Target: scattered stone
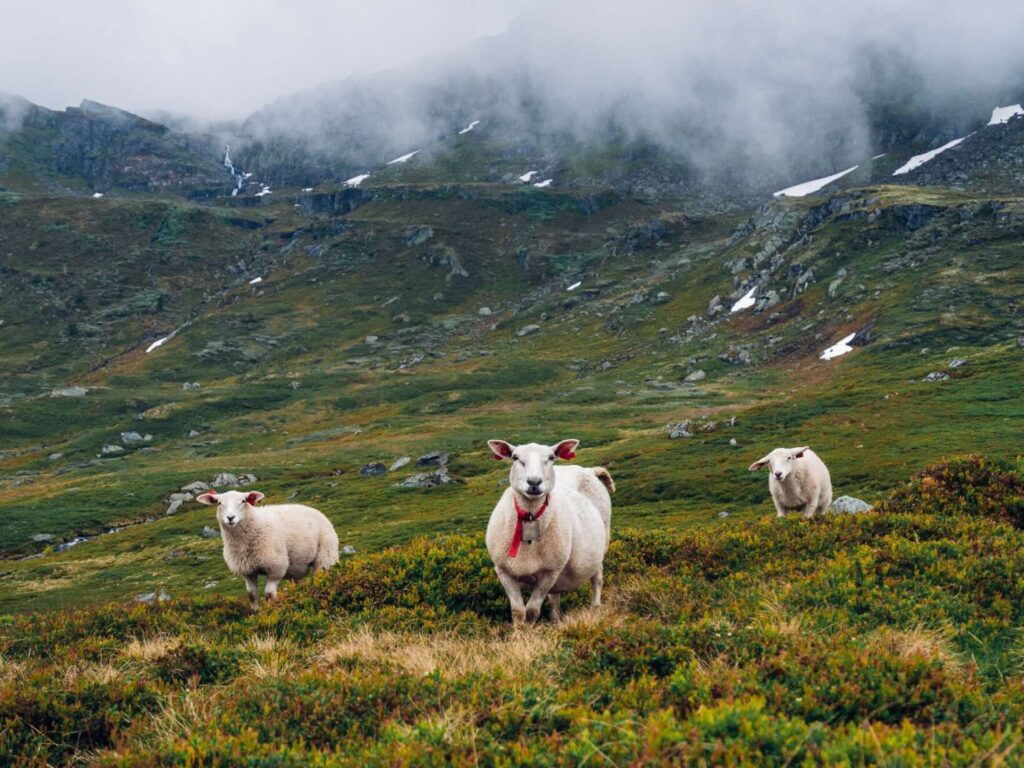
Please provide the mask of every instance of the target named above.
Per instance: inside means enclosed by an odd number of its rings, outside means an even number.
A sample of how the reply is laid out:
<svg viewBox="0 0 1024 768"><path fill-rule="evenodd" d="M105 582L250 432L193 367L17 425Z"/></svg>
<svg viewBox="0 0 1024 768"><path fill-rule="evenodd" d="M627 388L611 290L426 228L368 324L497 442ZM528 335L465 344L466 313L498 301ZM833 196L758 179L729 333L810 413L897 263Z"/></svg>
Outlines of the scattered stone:
<svg viewBox="0 0 1024 768"><path fill-rule="evenodd" d="M395 485L399 487L414 488L429 488L447 484L453 481L448 474L447 466L439 469L428 472L418 473Z"/></svg>
<svg viewBox="0 0 1024 768"><path fill-rule="evenodd" d="M690 373L685 377L685 381L691 383L702 381L706 378L706 374L704 370L699 369Z"/></svg>
<svg viewBox="0 0 1024 768"><path fill-rule="evenodd" d="M600 366L601 370L607 370L612 369L613 365L609 360L608 362L607 360L602 362Z"/></svg>
<svg viewBox="0 0 1024 768"><path fill-rule="evenodd" d="M45 533L39 533L31 535L31 540L35 543L43 543L51 541L55 538L54 535Z"/></svg>
<svg viewBox="0 0 1024 768"><path fill-rule="evenodd" d="M408 464L412 459L408 456L402 456L395 461L390 467L388 471L394 472L400 469Z"/></svg>
<svg viewBox="0 0 1024 768"><path fill-rule="evenodd" d="M50 394L51 397L83 397L87 395L88 389L83 387L74 386L70 387L53 389Z"/></svg>
<svg viewBox="0 0 1024 768"><path fill-rule="evenodd" d="M300 388L301 384L299 381L295 380L295 381L290 382L289 386L292 390L296 390Z"/></svg>
<svg viewBox="0 0 1024 768"><path fill-rule="evenodd" d="M685 422L674 423L667 425L668 439L676 439L692 437L694 435L689 431L690 421L683 421Z"/></svg>
<svg viewBox="0 0 1024 768"><path fill-rule="evenodd" d="M492 312L491 308L485 306L478 309L478 316L491 316Z"/></svg>
<svg viewBox="0 0 1024 768"><path fill-rule="evenodd" d="M672 297L670 293L663 291L659 291L656 295L651 301L652 303L657 304L664 304L670 302Z"/></svg>
<svg viewBox="0 0 1024 768"><path fill-rule="evenodd" d="M210 486L204 482L200 481L195 481L180 488L181 492L196 494L210 490Z"/></svg>
<svg viewBox="0 0 1024 768"><path fill-rule="evenodd" d="M101 453L104 455L114 455L119 454L124 452L124 448L122 446L113 444L106 444L101 449Z"/></svg>
<svg viewBox="0 0 1024 768"><path fill-rule="evenodd" d="M135 597L135 602L151 605L160 602L164 602L171 599L170 595L166 590L162 589L158 593L154 592L140 594Z"/></svg>
<svg viewBox="0 0 1024 768"><path fill-rule="evenodd" d="M1020 349L1024 349L1024 336L1019 336L1017 339L1017 347Z"/></svg>
<svg viewBox="0 0 1024 768"><path fill-rule="evenodd" d="M226 472L221 472L212 480L212 488L221 488L234 487L239 485L239 478L232 473Z"/></svg>
<svg viewBox="0 0 1024 768"><path fill-rule="evenodd" d="M201 387L201 384L198 382L185 382L182 386L182 390L188 391L197 389Z"/></svg>
<svg viewBox="0 0 1024 768"><path fill-rule="evenodd" d="M364 464L359 471L362 476L382 476L387 474L388 470L386 466L382 463L377 462L373 463Z"/></svg>
<svg viewBox="0 0 1024 768"><path fill-rule="evenodd" d="M719 519L724 519L728 517L730 513L724 510L717 513L716 517Z"/></svg>
<svg viewBox="0 0 1024 768"><path fill-rule="evenodd" d="M533 334L537 333L541 330L541 326L536 324L531 324L523 327L517 332L517 336L522 337Z"/></svg>
<svg viewBox="0 0 1024 768"><path fill-rule="evenodd" d="M729 442L729 445L734 447L738 445L738 443L736 439L735 438L731 438Z"/></svg>
<svg viewBox="0 0 1024 768"><path fill-rule="evenodd" d="M182 492L178 493L172 493L168 498L169 506L164 515L172 515L176 513L185 502L193 500L194 497L192 493L188 492Z"/></svg>
<svg viewBox="0 0 1024 768"><path fill-rule="evenodd" d="M350 556L356 554L356 549L351 545L344 545L340 551L341 554Z"/></svg>
<svg viewBox="0 0 1024 768"><path fill-rule="evenodd" d="M133 431L128 432L122 432L120 435L122 442L126 445L136 445L153 440L151 435L144 436L137 432Z"/></svg>
<svg viewBox="0 0 1024 768"><path fill-rule="evenodd" d="M417 459L417 466L422 467L443 467L447 465L449 458L447 453L440 451L434 451L423 455Z"/></svg>
<svg viewBox="0 0 1024 768"><path fill-rule="evenodd" d="M216 581L208 581L204 583L204 589L210 589L216 586L217 586L218 582Z"/></svg>
<svg viewBox="0 0 1024 768"><path fill-rule="evenodd" d="M949 363L948 367L951 369L955 369L965 365L969 362L965 359L961 358L955 358Z"/></svg>
<svg viewBox="0 0 1024 768"><path fill-rule="evenodd" d="M191 438L195 438L201 436L201 434L198 430L192 429L189 430L188 437Z"/></svg>
<svg viewBox="0 0 1024 768"><path fill-rule="evenodd" d="M855 497L844 495L834 500L827 511L838 514L854 514L866 512L872 508L869 504Z"/></svg>
<svg viewBox="0 0 1024 768"><path fill-rule="evenodd" d="M216 529L209 526L204 525L204 526L200 535L203 538L209 539L220 538L221 534L219 529Z"/></svg>
<svg viewBox="0 0 1024 768"><path fill-rule="evenodd" d="M930 382L946 380L950 378L949 374L945 372L933 372L924 377L923 381L930 381Z"/></svg>
<svg viewBox="0 0 1024 768"><path fill-rule="evenodd" d="M81 536L77 536L68 541L62 542L58 544L54 547L54 552L57 553L63 552L79 544L84 543L90 540L90 537Z"/></svg>
<svg viewBox="0 0 1024 768"><path fill-rule="evenodd" d="M62 452L57 452L49 455L48 458L49 461L55 461L59 460L65 456Z"/></svg>
<svg viewBox="0 0 1024 768"><path fill-rule="evenodd" d="M403 242L408 246L412 247L421 245L431 239L434 235L434 230L428 226L414 226L407 229L403 234Z"/></svg>
<svg viewBox="0 0 1024 768"><path fill-rule="evenodd" d="M724 310L721 297L720 295L715 295L709 303L708 310L708 315L713 316Z"/></svg>
<svg viewBox="0 0 1024 768"><path fill-rule="evenodd" d="M364 340L366 344L370 345L377 344L379 340L379 336L370 334L372 335L366 336Z"/></svg>

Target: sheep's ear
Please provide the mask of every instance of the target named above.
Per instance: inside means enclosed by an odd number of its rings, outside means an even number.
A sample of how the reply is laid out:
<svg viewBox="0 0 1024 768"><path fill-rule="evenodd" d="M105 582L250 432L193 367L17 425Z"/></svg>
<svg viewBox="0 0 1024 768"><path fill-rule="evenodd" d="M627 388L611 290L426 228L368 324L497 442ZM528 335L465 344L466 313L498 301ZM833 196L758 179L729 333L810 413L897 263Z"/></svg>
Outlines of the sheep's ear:
<svg viewBox="0 0 1024 768"><path fill-rule="evenodd" d="M514 451L514 447L506 441L493 439L488 441L488 444L494 456L497 460L510 459Z"/></svg>
<svg viewBox="0 0 1024 768"><path fill-rule="evenodd" d="M575 451L578 446L580 441L576 439L566 439L553 446L552 450L556 456L567 461L573 459L576 455Z"/></svg>
<svg viewBox="0 0 1024 768"><path fill-rule="evenodd" d="M250 505L254 506L260 503L265 497L264 493L254 491L247 494L246 498L246 502Z"/></svg>
<svg viewBox="0 0 1024 768"><path fill-rule="evenodd" d="M770 463L770 454L760 459L754 463L749 466L749 471L756 471L762 469Z"/></svg>
<svg viewBox="0 0 1024 768"><path fill-rule="evenodd" d="M805 452L809 450L808 445L803 447L795 448L792 454L792 458L797 459L804 457Z"/></svg>
<svg viewBox="0 0 1024 768"><path fill-rule="evenodd" d="M214 505L218 503L218 495L216 491L210 490L197 496L195 500L200 503L206 505Z"/></svg>

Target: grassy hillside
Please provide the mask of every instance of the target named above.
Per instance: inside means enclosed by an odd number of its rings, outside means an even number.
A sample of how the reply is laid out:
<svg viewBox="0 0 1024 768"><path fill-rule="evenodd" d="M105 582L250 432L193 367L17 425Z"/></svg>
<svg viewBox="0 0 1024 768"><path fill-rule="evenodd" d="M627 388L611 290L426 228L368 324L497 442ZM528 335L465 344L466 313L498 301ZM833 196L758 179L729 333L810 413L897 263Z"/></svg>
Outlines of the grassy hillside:
<svg viewBox="0 0 1024 768"><path fill-rule="evenodd" d="M257 615L249 614L242 595L176 598L156 606L132 605L10 617L0 627L0 760L13 765L80 763L109 766L480 765L1019 765L1024 707L1021 652L1024 483L1018 467L971 457L936 466L895 488L878 512L813 520L757 518L688 534L617 527L608 564L605 607L586 608L586 589L571 597L567 622L515 631L478 533L420 539L409 545L347 559L333 570L284 591L278 602Z"/></svg>

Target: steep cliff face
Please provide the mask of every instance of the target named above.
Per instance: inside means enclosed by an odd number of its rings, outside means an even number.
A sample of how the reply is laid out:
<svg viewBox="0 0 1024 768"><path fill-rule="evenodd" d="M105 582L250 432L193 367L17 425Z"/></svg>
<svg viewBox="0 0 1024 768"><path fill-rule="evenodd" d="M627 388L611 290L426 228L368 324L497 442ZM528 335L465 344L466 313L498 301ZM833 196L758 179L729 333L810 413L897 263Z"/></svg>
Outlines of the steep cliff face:
<svg viewBox="0 0 1024 768"><path fill-rule="evenodd" d="M0 184L5 176L10 186L61 186L99 191L114 189L142 191L170 188L181 190L203 187L230 192L231 179L219 160L224 148L213 137L179 134L164 126L119 109L88 100L62 111L52 111L16 98L6 98L0 102Z"/></svg>

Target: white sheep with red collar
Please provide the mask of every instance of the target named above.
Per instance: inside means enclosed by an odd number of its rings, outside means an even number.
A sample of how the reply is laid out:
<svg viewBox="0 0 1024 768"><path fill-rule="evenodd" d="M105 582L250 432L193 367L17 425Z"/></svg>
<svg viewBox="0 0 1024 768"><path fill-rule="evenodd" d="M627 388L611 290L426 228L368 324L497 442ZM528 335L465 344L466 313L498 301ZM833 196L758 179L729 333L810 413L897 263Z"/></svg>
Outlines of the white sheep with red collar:
<svg viewBox="0 0 1024 768"><path fill-rule="evenodd" d="M513 622L516 626L536 623L545 597L549 599L553 621L561 621L560 595L591 581L591 605L600 606L603 581L603 560L610 540L611 494L616 489L610 474L604 467L555 466L556 459L573 459L579 440L569 439L551 446L532 443L515 446L501 440L490 440L488 444L495 458L511 460L510 484L492 512L486 535L486 543L500 581L509 597ZM523 589L531 590L529 601L524 603Z"/></svg>
<svg viewBox="0 0 1024 768"><path fill-rule="evenodd" d="M233 574L244 578L252 609L259 610L258 580L260 575L266 575L265 598L275 598L279 582L284 578L299 579L311 573L330 568L339 559L339 542L334 527L322 513L314 508L298 504L258 506L265 496L257 491L246 492L228 491L221 493L212 490L199 495L196 500L202 504L217 505L217 516L223 540L223 555L228 568Z"/></svg>
<svg viewBox="0 0 1024 768"><path fill-rule="evenodd" d="M748 469L753 472L769 466L769 489L779 517L784 517L788 510L800 510L806 519L828 510L832 500L832 485L829 471L823 461L807 446L794 448L777 448L751 465Z"/></svg>

